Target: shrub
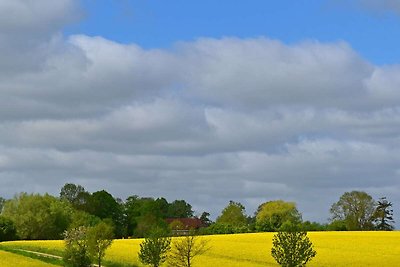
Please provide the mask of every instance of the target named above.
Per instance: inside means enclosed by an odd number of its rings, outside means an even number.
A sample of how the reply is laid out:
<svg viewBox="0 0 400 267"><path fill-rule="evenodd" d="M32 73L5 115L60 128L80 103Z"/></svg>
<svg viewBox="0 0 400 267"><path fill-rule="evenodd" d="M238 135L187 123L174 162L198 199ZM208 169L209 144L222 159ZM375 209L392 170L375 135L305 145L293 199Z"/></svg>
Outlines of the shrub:
<svg viewBox="0 0 400 267"><path fill-rule="evenodd" d="M188 235L180 238L175 238L173 244L173 248L170 254L170 257L168 261L170 266L179 267L189 267L193 266L193 259L198 256L204 253L209 249L207 245L209 241L203 238L201 239L192 232Z"/></svg>
<svg viewBox="0 0 400 267"><path fill-rule="evenodd" d="M166 236L164 231L159 229L151 231L150 235L140 244L140 250L138 254L139 259L143 264L150 265L154 267L158 267L164 262L165 262L167 258L167 254L170 249L171 238Z"/></svg>
<svg viewBox="0 0 400 267"><path fill-rule="evenodd" d="M282 232L278 232L273 238L273 246L271 250L272 257L277 261L277 263L284 267L299 267L304 266L316 255L316 251L314 250L311 242L307 236L307 232L301 232L293 230L293 231Z"/></svg>
<svg viewBox="0 0 400 267"><path fill-rule="evenodd" d="M82 226L77 228L65 232L64 237L65 245L65 249L63 259L66 265L70 267L85 267L90 266L91 262L88 249L87 239L87 233L88 229Z"/></svg>

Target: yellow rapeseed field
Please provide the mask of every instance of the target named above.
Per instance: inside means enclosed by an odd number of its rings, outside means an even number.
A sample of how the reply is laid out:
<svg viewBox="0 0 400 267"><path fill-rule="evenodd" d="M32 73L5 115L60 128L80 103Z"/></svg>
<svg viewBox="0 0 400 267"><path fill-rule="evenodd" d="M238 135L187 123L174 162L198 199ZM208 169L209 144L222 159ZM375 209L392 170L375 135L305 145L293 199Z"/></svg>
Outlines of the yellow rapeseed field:
<svg viewBox="0 0 400 267"><path fill-rule="evenodd" d="M0 266L3 267L55 267L55 265L50 264L42 262L43 261L33 259L19 255L3 251L0 251Z"/></svg>
<svg viewBox="0 0 400 267"><path fill-rule="evenodd" d="M393 232L310 232L309 236L314 245L318 255L312 260L308 266L333 266L337 267L344 266L348 267L353 266L370 266L389 267L400 266L400 232L395 231ZM278 266L270 255L273 233L257 233L253 234L218 235L200 237L209 240L209 251L195 260L195 266L245 267L258 266ZM123 240L115 240L111 248L107 251L106 260L121 263L142 265L138 263L137 255L142 239L127 239ZM27 248L44 251L55 251L60 254L63 248L63 241L21 241L19 242L7 242L1 244L13 247Z"/></svg>

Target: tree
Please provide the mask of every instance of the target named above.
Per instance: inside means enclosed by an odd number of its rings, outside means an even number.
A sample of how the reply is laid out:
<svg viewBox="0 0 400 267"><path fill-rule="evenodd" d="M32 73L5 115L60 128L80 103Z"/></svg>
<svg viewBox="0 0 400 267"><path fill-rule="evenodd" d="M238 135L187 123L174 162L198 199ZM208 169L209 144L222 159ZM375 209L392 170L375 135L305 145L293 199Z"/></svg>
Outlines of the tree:
<svg viewBox="0 0 400 267"><path fill-rule="evenodd" d="M193 217L193 213L192 206L184 200L176 200L169 204L167 217L172 218L188 218Z"/></svg>
<svg viewBox="0 0 400 267"><path fill-rule="evenodd" d="M101 267L102 260L105 255L106 249L112 244L114 235L112 226L104 222L100 222L100 223L94 226L89 228L86 235L87 241L88 250L91 257L98 265L100 267Z"/></svg>
<svg viewBox="0 0 400 267"><path fill-rule="evenodd" d="M47 194L44 195L21 193L5 203L2 214L5 217L13 221L17 230L17 235L22 239L57 239L61 238L63 233L68 227L71 221L71 216L73 209L70 204Z"/></svg>
<svg viewBox="0 0 400 267"><path fill-rule="evenodd" d="M65 250L64 252L63 259L66 265L70 267L86 267L91 265L91 261L88 249L87 234L89 228L82 226L77 228L69 230L64 233Z"/></svg>
<svg viewBox="0 0 400 267"><path fill-rule="evenodd" d="M204 226L210 226L212 222L209 218L210 214L211 213L205 212L203 212L200 217L199 219L201 220Z"/></svg>
<svg viewBox="0 0 400 267"><path fill-rule="evenodd" d="M0 215L1 213L3 208L6 201L4 198L0 197Z"/></svg>
<svg viewBox="0 0 400 267"><path fill-rule="evenodd" d="M140 250L138 254L139 259L143 264L150 265L154 267L158 267L159 266L166 261L167 257L167 253L169 252L171 248L170 243L171 245L171 238L166 236L164 231L160 229L156 229L151 232L149 236L145 238L145 239L140 245Z"/></svg>
<svg viewBox="0 0 400 267"><path fill-rule="evenodd" d="M235 202L231 200L227 206L225 207L216 221L217 224L229 224L233 226L238 227L243 226L247 224L247 218L245 212L245 208L241 203L237 202Z"/></svg>
<svg viewBox="0 0 400 267"><path fill-rule="evenodd" d="M152 198L139 198L137 195L128 197L124 205L124 209L126 216L126 221L127 231L130 235L134 234L136 237L140 237L147 236L152 229L157 228L161 228L166 229L169 227L165 221L165 212L169 207L164 204L168 204L165 199L162 198L155 200Z"/></svg>
<svg viewBox="0 0 400 267"><path fill-rule="evenodd" d="M0 242L7 241L15 240L17 238L16 233L16 229L14 224L13 221L2 216L0 216Z"/></svg>
<svg viewBox="0 0 400 267"><path fill-rule="evenodd" d="M313 248L313 246L311 242L307 236L307 232L303 232L291 229L293 230L282 232L278 232L273 238L273 245L271 250L271 254L273 258L277 261L277 263L284 267L298 267L305 266L312 258L316 256L316 252Z"/></svg>
<svg viewBox="0 0 400 267"><path fill-rule="evenodd" d="M295 224L301 223L301 215L297 209L295 202L286 202L282 200L275 200L266 202L260 205L256 214L256 229L259 231L278 231L282 224L288 221Z"/></svg>
<svg viewBox="0 0 400 267"><path fill-rule="evenodd" d="M71 183L67 183L61 188L60 195L60 199L63 200L68 201L74 208L82 210L85 210L90 194L80 185L76 185Z"/></svg>
<svg viewBox="0 0 400 267"><path fill-rule="evenodd" d="M194 235L194 232L190 232L189 235L182 237L176 237L173 241L173 247L170 254L168 262L169 262L170 266L179 267L189 267L193 266L193 261L196 257L205 253L209 249L208 244L208 240L201 238L198 236Z"/></svg>
<svg viewBox="0 0 400 267"><path fill-rule="evenodd" d="M106 219L108 218L112 220L114 225L115 236L118 238L123 236L125 234L124 227L123 206L118 203L111 194L104 190L98 191L93 193L89 199L88 204L88 209L89 213L98 217L101 219Z"/></svg>
<svg viewBox="0 0 400 267"><path fill-rule="evenodd" d="M375 224L375 227L377 230L390 231L394 229L393 222L394 224L393 215L392 203L388 201L387 201L386 197L381 197L378 201L375 211L373 215L373 220Z"/></svg>
<svg viewBox="0 0 400 267"><path fill-rule="evenodd" d="M375 210L375 202L371 196L365 192L359 191L353 191L351 192L346 192L340 197L339 201L333 204L330 210L332 216L331 221L340 220L345 223L347 230L373 230L373 217Z"/></svg>

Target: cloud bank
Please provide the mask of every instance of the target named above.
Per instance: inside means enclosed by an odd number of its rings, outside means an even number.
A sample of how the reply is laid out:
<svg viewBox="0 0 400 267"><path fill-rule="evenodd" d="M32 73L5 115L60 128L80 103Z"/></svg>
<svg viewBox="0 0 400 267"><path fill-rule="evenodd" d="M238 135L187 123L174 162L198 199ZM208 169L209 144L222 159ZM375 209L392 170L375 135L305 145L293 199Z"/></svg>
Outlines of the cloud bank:
<svg viewBox="0 0 400 267"><path fill-rule="evenodd" d="M76 0L42 1L0 1L0 178L0 195L6 197L20 191L57 193L66 181L81 184L91 191L105 189L122 198L132 194L188 200L198 212L211 211L215 217L230 200L241 201L251 214L261 202L274 199L296 200L304 219L325 221L329 215L329 207L345 191L364 190L376 197L387 196L390 201L399 202L400 172L400 66L376 66L365 60L345 42L326 43L310 40L290 45L264 37L249 39L228 38L216 39L203 38L192 42L178 43L170 49L144 49L135 44L122 44L99 37L80 35L64 37L60 32L63 26L75 20L80 13ZM15 20L13 13L24 19Z"/></svg>

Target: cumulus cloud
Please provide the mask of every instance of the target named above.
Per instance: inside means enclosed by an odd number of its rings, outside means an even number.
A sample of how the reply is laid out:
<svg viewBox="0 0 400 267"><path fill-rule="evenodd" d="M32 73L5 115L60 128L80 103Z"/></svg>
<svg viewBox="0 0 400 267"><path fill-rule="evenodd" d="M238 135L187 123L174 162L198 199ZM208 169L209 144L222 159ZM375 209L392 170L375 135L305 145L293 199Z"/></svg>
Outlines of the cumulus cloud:
<svg viewBox="0 0 400 267"><path fill-rule="evenodd" d="M0 16L6 23L0 23L0 76L0 195L7 197L20 190L56 193L66 181L82 184L92 191L104 188L120 198L135 194L146 196L165 196L169 199L185 198L199 211L208 210L215 216L231 200L243 202L251 214L261 202L281 198L297 202L306 219L325 221L328 216L329 207L343 192L356 189L368 191L376 197L384 195L392 201L400 201L393 188L399 188L400 122L400 68L396 65L382 67L371 64L344 42L328 43L306 41L290 45L266 38L244 39L233 38L211 39L204 38L191 42L179 43L170 49L145 49L135 44L122 44L99 37L77 35L65 37L60 34L61 27L76 18L77 1L0 1L0 10L26 16L20 22Z"/></svg>

